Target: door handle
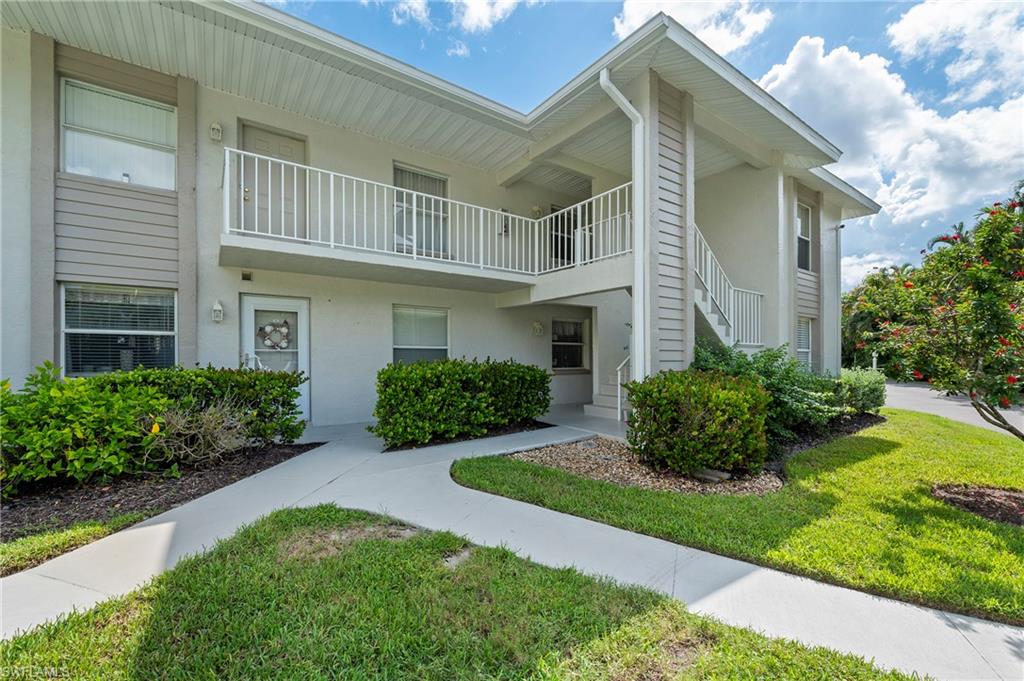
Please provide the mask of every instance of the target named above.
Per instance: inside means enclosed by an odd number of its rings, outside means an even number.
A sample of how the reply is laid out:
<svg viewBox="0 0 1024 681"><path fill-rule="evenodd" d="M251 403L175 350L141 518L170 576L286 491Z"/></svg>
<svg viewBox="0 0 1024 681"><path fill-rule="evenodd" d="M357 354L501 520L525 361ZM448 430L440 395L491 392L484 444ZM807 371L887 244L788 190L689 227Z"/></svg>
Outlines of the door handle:
<svg viewBox="0 0 1024 681"><path fill-rule="evenodd" d="M250 201L250 191L249 187L244 187L243 190L243 201L247 202Z"/></svg>

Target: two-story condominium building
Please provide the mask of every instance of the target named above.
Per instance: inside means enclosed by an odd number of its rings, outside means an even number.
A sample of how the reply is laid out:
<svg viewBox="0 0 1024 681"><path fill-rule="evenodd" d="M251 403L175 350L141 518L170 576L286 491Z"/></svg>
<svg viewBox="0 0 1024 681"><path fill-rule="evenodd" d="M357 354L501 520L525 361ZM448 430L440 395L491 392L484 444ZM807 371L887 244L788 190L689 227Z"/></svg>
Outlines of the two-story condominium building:
<svg viewBox="0 0 1024 681"><path fill-rule="evenodd" d="M302 370L309 375L301 405L314 424L366 421L373 410L375 372L389 362L445 357L512 358L550 369L555 403L589 403L588 412L615 416L617 381L688 366L698 336L751 350L787 343L798 358L819 371L839 370L840 227L844 220L877 212L876 204L824 168L839 159L840 150L675 22L659 14L526 115L263 5L244 2L6 2L2 6L2 373L18 385L36 364L52 359L68 377L143 366L212 364Z"/></svg>

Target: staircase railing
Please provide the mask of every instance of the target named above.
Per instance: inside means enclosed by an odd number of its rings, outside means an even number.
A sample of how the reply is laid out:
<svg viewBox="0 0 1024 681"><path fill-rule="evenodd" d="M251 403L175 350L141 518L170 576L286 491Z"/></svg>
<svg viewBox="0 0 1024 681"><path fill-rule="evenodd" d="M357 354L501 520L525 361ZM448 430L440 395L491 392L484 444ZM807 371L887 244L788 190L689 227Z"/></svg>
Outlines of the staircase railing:
<svg viewBox="0 0 1024 681"><path fill-rule="evenodd" d="M708 293L711 303L717 309L726 325L731 329L733 342L743 345L760 345L763 302L763 293L738 288L733 285L724 269L697 226L693 225L695 236L695 248L694 259L696 275Z"/></svg>
<svg viewBox="0 0 1024 681"><path fill-rule="evenodd" d="M628 371L630 360L628 354L616 368L616 398L617 420L622 421L624 409L622 390L623 378L624 372Z"/></svg>

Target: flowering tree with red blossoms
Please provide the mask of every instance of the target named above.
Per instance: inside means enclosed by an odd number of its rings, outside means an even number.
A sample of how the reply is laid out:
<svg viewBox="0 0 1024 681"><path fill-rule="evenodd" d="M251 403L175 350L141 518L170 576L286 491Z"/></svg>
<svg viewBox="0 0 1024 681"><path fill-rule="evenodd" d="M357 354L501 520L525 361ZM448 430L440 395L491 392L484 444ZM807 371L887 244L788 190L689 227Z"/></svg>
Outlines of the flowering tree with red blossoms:
<svg viewBox="0 0 1024 681"><path fill-rule="evenodd" d="M891 358L889 367L902 380L927 379L934 389L948 393L966 395L982 419L1024 440L1024 423L1007 409L1024 403L1024 184L1020 183L1013 199L983 208L973 229L956 231L933 239L920 268L894 278L892 295L899 296L901 314L898 320L879 319L879 330L864 333L863 341Z"/></svg>

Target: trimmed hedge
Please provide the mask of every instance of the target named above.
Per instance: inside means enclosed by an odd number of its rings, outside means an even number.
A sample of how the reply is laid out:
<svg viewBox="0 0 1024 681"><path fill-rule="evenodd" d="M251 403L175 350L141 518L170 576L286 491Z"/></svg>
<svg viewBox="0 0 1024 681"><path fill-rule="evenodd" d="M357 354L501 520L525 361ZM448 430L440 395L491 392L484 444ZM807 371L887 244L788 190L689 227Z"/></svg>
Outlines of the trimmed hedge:
<svg viewBox="0 0 1024 681"><path fill-rule="evenodd" d="M628 424L627 440L642 462L686 474L702 468L730 471L757 471L763 466L768 451L765 424L771 396L750 378L728 376L720 372L688 371L665 371L626 385L632 409Z"/></svg>
<svg viewBox="0 0 1024 681"><path fill-rule="evenodd" d="M796 439L800 433L819 431L844 412L837 394L835 378L814 374L789 355L785 346L765 349L750 356L737 349L708 344L698 341L691 369L720 371L728 375L748 378L755 381L772 395L768 410L767 431L769 444L773 451Z"/></svg>
<svg viewBox="0 0 1024 681"><path fill-rule="evenodd" d="M45 481L82 481L174 467L179 463L161 444L168 431L164 429L167 415L185 413L200 414L211 406L230 404L244 426L245 442L259 444L273 440L290 441L301 434L304 427L295 404L299 386L306 378L291 373L228 369L143 369L82 378L63 379L55 366L47 362L26 379L25 388L13 393L7 380L3 382L0 409L0 431L3 441L0 471L0 490L5 497L15 495L23 484Z"/></svg>
<svg viewBox="0 0 1024 681"><path fill-rule="evenodd" d="M544 414L550 406L550 376L541 368L512 361L487 361L449 359L440 361L390 364L377 373L377 400L373 414L378 422L368 429L381 438L389 448L429 443L433 441L482 436L492 429L528 422Z"/></svg>
<svg viewBox="0 0 1024 681"><path fill-rule="evenodd" d="M886 389L885 376L881 371L870 369L844 369L841 372L840 378L837 384L837 390L841 404L850 411L857 413L876 413L884 406L886 397Z"/></svg>

